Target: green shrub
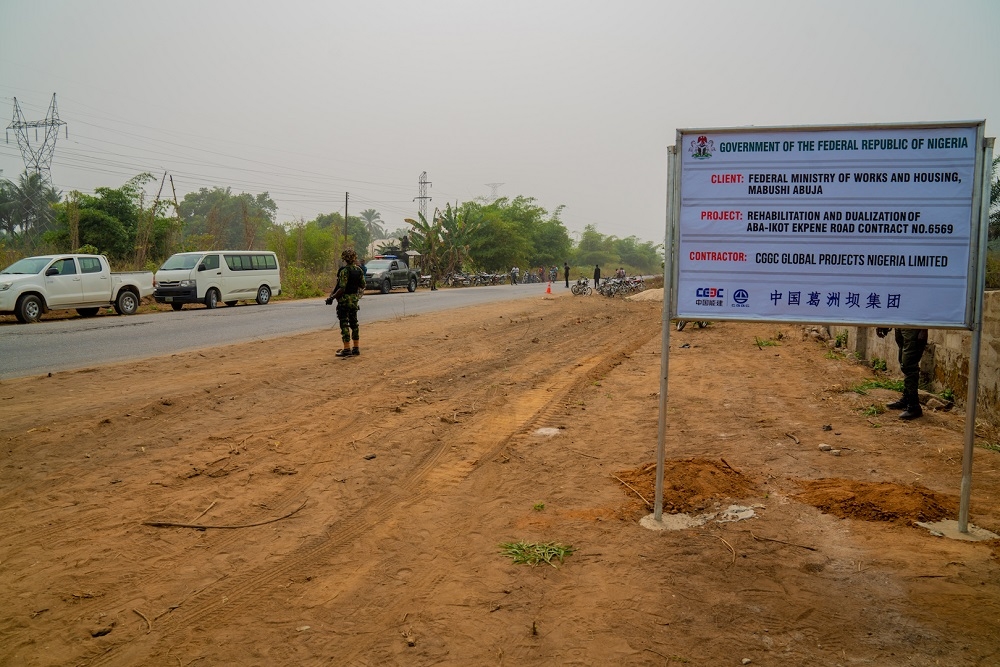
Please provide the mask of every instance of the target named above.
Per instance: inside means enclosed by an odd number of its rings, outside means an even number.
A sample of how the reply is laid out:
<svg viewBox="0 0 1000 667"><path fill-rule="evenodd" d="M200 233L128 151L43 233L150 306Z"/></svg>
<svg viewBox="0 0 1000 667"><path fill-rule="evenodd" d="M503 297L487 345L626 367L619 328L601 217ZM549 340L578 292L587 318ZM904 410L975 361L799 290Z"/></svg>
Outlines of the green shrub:
<svg viewBox="0 0 1000 667"><path fill-rule="evenodd" d="M311 274L301 267L293 266L285 266L282 281L282 293L294 299L310 298L324 295L324 291L320 288L317 276Z"/></svg>
<svg viewBox="0 0 1000 667"><path fill-rule="evenodd" d="M986 270L985 287L989 289L996 289L1000 288L1000 250L996 251L991 251L987 253Z"/></svg>

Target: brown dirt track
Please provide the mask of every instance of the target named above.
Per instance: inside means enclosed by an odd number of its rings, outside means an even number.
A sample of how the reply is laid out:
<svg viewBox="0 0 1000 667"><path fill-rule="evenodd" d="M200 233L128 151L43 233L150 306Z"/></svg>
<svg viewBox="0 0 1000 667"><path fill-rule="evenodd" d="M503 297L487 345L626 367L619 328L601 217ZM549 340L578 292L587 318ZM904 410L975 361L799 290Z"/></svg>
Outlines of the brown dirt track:
<svg viewBox="0 0 1000 667"><path fill-rule="evenodd" d="M720 323L671 335L666 505L668 511L715 512L733 503L755 507L753 519L671 532L651 532L637 525L652 498L660 364L660 303L556 296L365 325L363 357L337 360L334 331L0 383L0 600L0 665L740 665L744 657L759 665L1000 665L1000 567L991 545L934 538L911 521L956 514L964 414L932 411L915 423L901 423L890 413L864 417L860 409L892 398L888 392L853 393L848 389L872 371L838 358L791 326ZM976 448L972 523L1000 531L1000 453ZM520 540L571 544L576 550L560 567L516 565L500 554L499 543ZM171 522L239 528L161 527L148 522ZM774 339L781 330L779 345L759 347L753 339ZM841 456L819 451L819 442L839 447Z"/></svg>

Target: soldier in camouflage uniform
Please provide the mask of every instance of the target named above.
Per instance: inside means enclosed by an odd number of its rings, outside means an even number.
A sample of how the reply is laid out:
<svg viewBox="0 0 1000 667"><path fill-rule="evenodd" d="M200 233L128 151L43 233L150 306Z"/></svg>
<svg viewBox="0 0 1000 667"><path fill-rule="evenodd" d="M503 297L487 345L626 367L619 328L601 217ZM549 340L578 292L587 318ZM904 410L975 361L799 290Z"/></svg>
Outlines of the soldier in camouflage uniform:
<svg viewBox="0 0 1000 667"><path fill-rule="evenodd" d="M344 250L341 256L345 264L338 272L337 284L335 289L326 300L327 305L332 305L333 301L337 301L337 315L340 325L343 348L336 353L337 357L345 358L360 355L359 344L359 324L358 320L359 302L362 296L366 285L364 277L364 272L357 264L357 254L353 249L349 248Z"/></svg>

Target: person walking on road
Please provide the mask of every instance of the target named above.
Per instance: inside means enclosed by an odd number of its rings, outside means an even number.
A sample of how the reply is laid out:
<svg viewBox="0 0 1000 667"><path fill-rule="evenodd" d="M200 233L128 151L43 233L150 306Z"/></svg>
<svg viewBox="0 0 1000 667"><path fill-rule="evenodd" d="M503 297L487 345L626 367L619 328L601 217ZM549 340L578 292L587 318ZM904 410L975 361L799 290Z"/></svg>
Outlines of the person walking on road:
<svg viewBox="0 0 1000 667"><path fill-rule="evenodd" d="M570 287L569 282L570 266L569 268L568 262L564 262L564 269L565 287L568 288Z"/></svg>
<svg viewBox="0 0 1000 667"><path fill-rule="evenodd" d="M901 398L896 401L886 405L886 409L899 409L904 411L898 417L903 420L912 420L922 416L922 409L919 399L918 387L919 383L919 364L928 342L928 329L904 328L896 327L895 332L895 339L898 349L898 359L901 370L904 376L904 386ZM889 334L890 328L876 328L877 337L883 338Z"/></svg>
<svg viewBox="0 0 1000 667"><path fill-rule="evenodd" d="M357 264L357 255L354 249L348 248L343 251L341 256L345 264L338 272L337 284L335 289L326 300L326 305L332 305L333 301L337 301L337 316L339 321L343 345L342 349L337 352L335 356L342 358L360 355L359 344L360 339L358 318L359 302L366 286L364 273Z"/></svg>

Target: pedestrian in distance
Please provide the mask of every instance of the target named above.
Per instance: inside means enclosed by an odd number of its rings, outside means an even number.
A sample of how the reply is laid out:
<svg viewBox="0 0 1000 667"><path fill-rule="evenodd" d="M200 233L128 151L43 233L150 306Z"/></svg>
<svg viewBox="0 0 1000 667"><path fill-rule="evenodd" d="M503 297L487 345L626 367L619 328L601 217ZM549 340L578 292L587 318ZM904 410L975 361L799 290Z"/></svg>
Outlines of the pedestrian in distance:
<svg viewBox="0 0 1000 667"><path fill-rule="evenodd" d="M594 288L596 289L599 287L600 283L601 272L599 264L595 265L594 274Z"/></svg>
<svg viewBox="0 0 1000 667"><path fill-rule="evenodd" d="M519 266L514 266L511 270L511 280L513 285L517 285L519 277Z"/></svg>
<svg viewBox="0 0 1000 667"><path fill-rule="evenodd" d="M886 409L903 410L898 419L910 420L922 417L922 409L919 399L918 387L919 383L919 363L928 343L928 329L902 328L896 327L894 338L898 348L898 359L901 370L904 376L904 386L901 398L886 405ZM881 338L886 337L891 329L887 328L876 328L876 335Z"/></svg>
<svg viewBox="0 0 1000 667"><path fill-rule="evenodd" d="M336 288L326 300L326 305L331 305L336 299L337 303L336 311L340 326L343 348L337 352L335 356L342 358L360 355L359 345L360 337L358 317L359 303L366 286L364 273L357 263L358 259L355 250L349 247L343 251L341 256L345 264L338 272Z"/></svg>
<svg viewBox="0 0 1000 667"><path fill-rule="evenodd" d="M564 262L564 269L565 287L568 288L570 287L569 282L570 266L569 268L568 262Z"/></svg>

